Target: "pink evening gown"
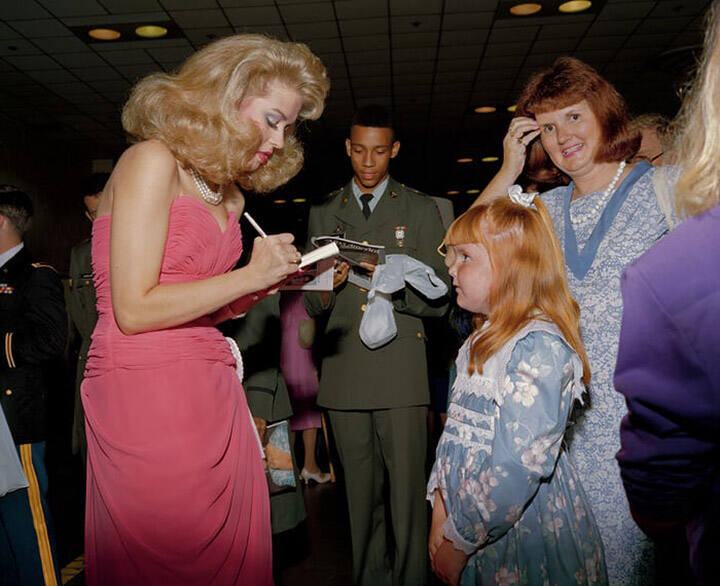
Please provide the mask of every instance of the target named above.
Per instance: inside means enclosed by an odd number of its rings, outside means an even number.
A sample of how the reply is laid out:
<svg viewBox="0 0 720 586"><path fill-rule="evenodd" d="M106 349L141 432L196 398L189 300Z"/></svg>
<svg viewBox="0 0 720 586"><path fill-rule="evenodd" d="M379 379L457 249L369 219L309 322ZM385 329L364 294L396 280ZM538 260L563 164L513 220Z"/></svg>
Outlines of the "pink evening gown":
<svg viewBox="0 0 720 586"><path fill-rule="evenodd" d="M173 328L125 336L116 325L111 303L110 274L110 216L100 217L93 224L92 257L99 318L92 339L82 391L88 442L86 523L85 545L86 581L89 586L136 585L244 585L263 586L272 584L272 560L269 497L261 459L232 352L210 315ZM238 220L230 213L225 232L199 200L182 195L172 203L159 283L177 283L203 279L229 271L239 258L242 244Z"/></svg>

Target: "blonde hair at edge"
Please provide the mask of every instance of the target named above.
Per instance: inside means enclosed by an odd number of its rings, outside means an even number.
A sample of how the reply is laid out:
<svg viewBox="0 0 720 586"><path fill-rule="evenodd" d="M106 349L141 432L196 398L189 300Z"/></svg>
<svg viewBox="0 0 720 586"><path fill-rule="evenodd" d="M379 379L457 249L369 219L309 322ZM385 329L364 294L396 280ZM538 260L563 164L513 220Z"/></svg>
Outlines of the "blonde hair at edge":
<svg viewBox="0 0 720 586"><path fill-rule="evenodd" d="M677 210L681 217L697 215L720 203L720 49L718 45L720 39L720 7L717 1L712 4L708 17L703 57L693 86L681 109L678 120L679 133L678 140L678 164L686 170L677 183Z"/></svg>
<svg viewBox="0 0 720 586"><path fill-rule="evenodd" d="M261 192L268 192L285 183L300 171L303 161L303 150L294 135L287 136L284 148L276 151L267 163L251 173L245 172L261 144L261 133L253 124L241 121L237 114L237 106L244 98L263 95L269 83L276 81L300 94L303 100L297 121L317 119L321 114L330 84L323 63L304 44L283 42L261 35L247 34L227 37L210 44L187 59L176 73L153 73L136 84L122 112L122 124L134 142L151 139L162 140L184 167L196 169L205 179L221 186L237 181L243 188Z"/></svg>
<svg viewBox="0 0 720 586"><path fill-rule="evenodd" d="M467 243L479 243L487 250L493 275L489 301L490 315L475 314L468 371L471 376L476 371L481 373L484 362L495 353L519 330L534 318L554 322L583 362L583 383L590 384L590 368L579 330L580 310L567 285L563 255L546 208L537 196L534 201L535 210L515 203L508 198L502 198L472 208L455 220L448 230L444 243L449 246ZM489 324L481 329L487 319Z"/></svg>

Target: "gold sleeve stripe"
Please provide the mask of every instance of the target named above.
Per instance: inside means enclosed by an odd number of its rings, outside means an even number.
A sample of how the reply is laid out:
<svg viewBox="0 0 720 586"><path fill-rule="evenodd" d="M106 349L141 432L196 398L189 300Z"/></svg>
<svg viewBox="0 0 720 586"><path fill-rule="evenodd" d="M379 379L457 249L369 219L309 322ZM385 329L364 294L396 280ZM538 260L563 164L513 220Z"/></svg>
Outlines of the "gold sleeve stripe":
<svg viewBox="0 0 720 586"><path fill-rule="evenodd" d="M13 332L7 332L5 336L5 348L6 360L10 368L15 368L16 366L13 355L12 348L12 342Z"/></svg>
<svg viewBox="0 0 720 586"><path fill-rule="evenodd" d="M28 497L38 544L45 586L57 586L57 582L45 518L40 497L40 491L32 460L31 444L21 444L19 447L24 471L29 484L28 489Z"/></svg>
<svg viewBox="0 0 720 586"><path fill-rule="evenodd" d="M46 263L38 262L36 263L32 263L33 268L48 268L52 270L57 273L59 272L51 265Z"/></svg>

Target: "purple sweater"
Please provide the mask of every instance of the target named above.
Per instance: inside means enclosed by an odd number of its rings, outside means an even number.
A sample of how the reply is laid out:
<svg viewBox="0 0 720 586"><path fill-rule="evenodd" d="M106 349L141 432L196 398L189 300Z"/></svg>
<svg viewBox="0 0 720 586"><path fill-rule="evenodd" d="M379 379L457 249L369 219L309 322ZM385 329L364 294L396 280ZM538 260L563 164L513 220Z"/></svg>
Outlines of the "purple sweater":
<svg viewBox="0 0 720 586"><path fill-rule="evenodd" d="M626 492L635 517L643 529L649 530L655 522L684 525L690 546L691 566L701 584L716 579L720 568L720 386L720 210L719 206L685 222L624 270L622 281L624 309L614 387L626 397L629 413L621 423L621 449L617 455Z"/></svg>

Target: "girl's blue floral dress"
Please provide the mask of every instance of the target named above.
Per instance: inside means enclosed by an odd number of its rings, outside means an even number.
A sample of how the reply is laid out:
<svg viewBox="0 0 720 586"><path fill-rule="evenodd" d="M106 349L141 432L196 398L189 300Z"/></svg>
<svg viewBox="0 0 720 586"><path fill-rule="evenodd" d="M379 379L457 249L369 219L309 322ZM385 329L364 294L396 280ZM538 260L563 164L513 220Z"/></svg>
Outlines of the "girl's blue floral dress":
<svg viewBox="0 0 720 586"><path fill-rule="evenodd" d="M448 514L443 533L458 548L471 555L461 578L461 585L492 584L531 584L535 585L608 584L601 539L579 480L565 451L563 439L573 403L583 392L581 361L554 324L536 318L523 328L483 365L483 374L468 375L469 340L461 347L457 360L457 377L452 391L446 426L439 443L427 491L428 499L432 501L434 490L440 489Z"/></svg>

